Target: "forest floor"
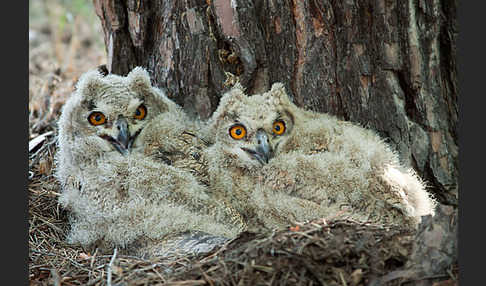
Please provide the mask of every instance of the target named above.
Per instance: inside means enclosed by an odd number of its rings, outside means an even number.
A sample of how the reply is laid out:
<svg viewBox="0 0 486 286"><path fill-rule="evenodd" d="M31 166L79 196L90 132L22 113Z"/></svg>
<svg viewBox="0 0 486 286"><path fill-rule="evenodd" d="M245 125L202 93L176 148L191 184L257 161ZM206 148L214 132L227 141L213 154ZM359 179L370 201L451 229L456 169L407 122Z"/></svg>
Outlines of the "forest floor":
<svg viewBox="0 0 486 286"><path fill-rule="evenodd" d="M57 128L56 123L64 103L72 92L79 75L106 62L106 56L101 27L90 1L30 0L29 5L29 177L28 185L29 199L29 285L277 285L458 285L457 246L457 210L441 205L436 216L425 220L418 232L413 233L396 226L382 226L335 219L322 219L276 231L271 235L244 232L237 238L208 254L200 256L158 259L142 259L123 255L92 253L79 246L67 244L65 240L69 227L66 213L57 203L60 187L54 176Z"/></svg>

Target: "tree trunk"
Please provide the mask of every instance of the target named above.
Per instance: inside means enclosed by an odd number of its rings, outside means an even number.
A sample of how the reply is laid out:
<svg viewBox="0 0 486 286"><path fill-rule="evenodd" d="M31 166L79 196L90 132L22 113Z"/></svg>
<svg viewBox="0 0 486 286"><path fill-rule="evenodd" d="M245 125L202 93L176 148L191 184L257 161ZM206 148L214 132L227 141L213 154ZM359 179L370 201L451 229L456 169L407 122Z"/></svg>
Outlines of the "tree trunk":
<svg viewBox="0 0 486 286"><path fill-rule="evenodd" d="M101 20L108 56L108 72L124 75L135 66L145 66L151 73L155 84L164 89L169 97L184 107L187 112L205 119L216 109L221 95L238 79L251 93L267 91L274 82L283 82L297 105L314 111L326 112L376 130L398 151L404 164L411 166L428 182L430 189L442 203L457 204L458 188L458 122L456 50L457 22L455 0L400 0L396 1L376 0L287 0L198 0L179 1L175 0L94 0L96 11Z"/></svg>

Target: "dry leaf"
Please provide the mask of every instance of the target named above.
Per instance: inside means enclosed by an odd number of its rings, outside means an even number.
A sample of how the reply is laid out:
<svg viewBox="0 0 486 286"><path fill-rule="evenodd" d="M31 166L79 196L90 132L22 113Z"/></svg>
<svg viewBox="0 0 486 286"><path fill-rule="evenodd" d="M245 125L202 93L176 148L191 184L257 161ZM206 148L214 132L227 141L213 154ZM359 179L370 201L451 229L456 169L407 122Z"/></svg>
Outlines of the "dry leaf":
<svg viewBox="0 0 486 286"><path fill-rule="evenodd" d="M299 231L300 230L300 226L298 225L294 227L292 227L288 228L292 231Z"/></svg>

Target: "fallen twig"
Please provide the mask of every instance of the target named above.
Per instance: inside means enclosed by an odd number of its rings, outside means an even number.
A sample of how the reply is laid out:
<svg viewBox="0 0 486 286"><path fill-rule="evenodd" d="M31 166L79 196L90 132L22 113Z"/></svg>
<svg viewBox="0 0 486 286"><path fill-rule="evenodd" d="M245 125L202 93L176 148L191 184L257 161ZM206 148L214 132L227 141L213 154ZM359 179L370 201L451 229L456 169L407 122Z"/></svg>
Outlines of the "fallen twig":
<svg viewBox="0 0 486 286"><path fill-rule="evenodd" d="M112 267L114 262L116 258L117 252L117 248L114 248L114 252L112 257L108 265L107 272L107 285L110 286L111 286L112 276Z"/></svg>

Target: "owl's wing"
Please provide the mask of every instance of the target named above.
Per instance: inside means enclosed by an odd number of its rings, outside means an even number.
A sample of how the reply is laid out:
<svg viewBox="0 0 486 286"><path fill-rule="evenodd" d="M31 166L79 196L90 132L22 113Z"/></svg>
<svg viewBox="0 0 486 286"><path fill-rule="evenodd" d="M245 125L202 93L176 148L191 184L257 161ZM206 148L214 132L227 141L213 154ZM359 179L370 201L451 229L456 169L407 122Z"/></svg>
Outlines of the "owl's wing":
<svg viewBox="0 0 486 286"><path fill-rule="evenodd" d="M264 168L264 184L268 191L274 193L273 198L280 196L281 208L289 211L300 219L304 218L311 219L326 216L332 216L351 211L351 218L363 221L370 221L384 223L398 223L412 225L416 223L411 203L404 194L400 185L390 179L384 180L382 171L372 168L370 162L362 162L358 164L346 154L329 152L310 155L295 152L281 155ZM306 208L301 206L294 201L294 199L316 203L319 207Z"/></svg>
<svg viewBox="0 0 486 286"><path fill-rule="evenodd" d="M207 160L203 154L203 152L208 146L207 142L206 142L191 132L183 131L181 133L172 135L169 140L162 140L153 142L145 148L145 154L151 157L155 160L174 167L190 172L203 184L208 185L209 181L207 167L208 169L208 164Z"/></svg>
<svg viewBox="0 0 486 286"><path fill-rule="evenodd" d="M207 184L208 180L207 169L207 161L202 154L209 144L198 135L196 123L189 119L181 112L173 114L165 114L155 118L151 124L145 128L143 132L139 135L139 146L142 146L144 154L159 162L185 170L190 172L198 178L200 182Z"/></svg>
<svg viewBox="0 0 486 286"><path fill-rule="evenodd" d="M157 257L158 258L175 258L183 256L205 254L210 252L221 246L230 239L221 236L217 236L202 232L196 231L194 232L189 232L172 235L164 239L158 240L140 239L128 247L128 254L134 255L145 258Z"/></svg>
<svg viewBox="0 0 486 286"><path fill-rule="evenodd" d="M193 133L185 131L176 138L179 142L179 146L180 148L177 153L172 156L167 156L172 163L173 166L190 172L198 179L198 181L206 185L209 185L208 165L208 161L203 151L208 147L208 143Z"/></svg>

